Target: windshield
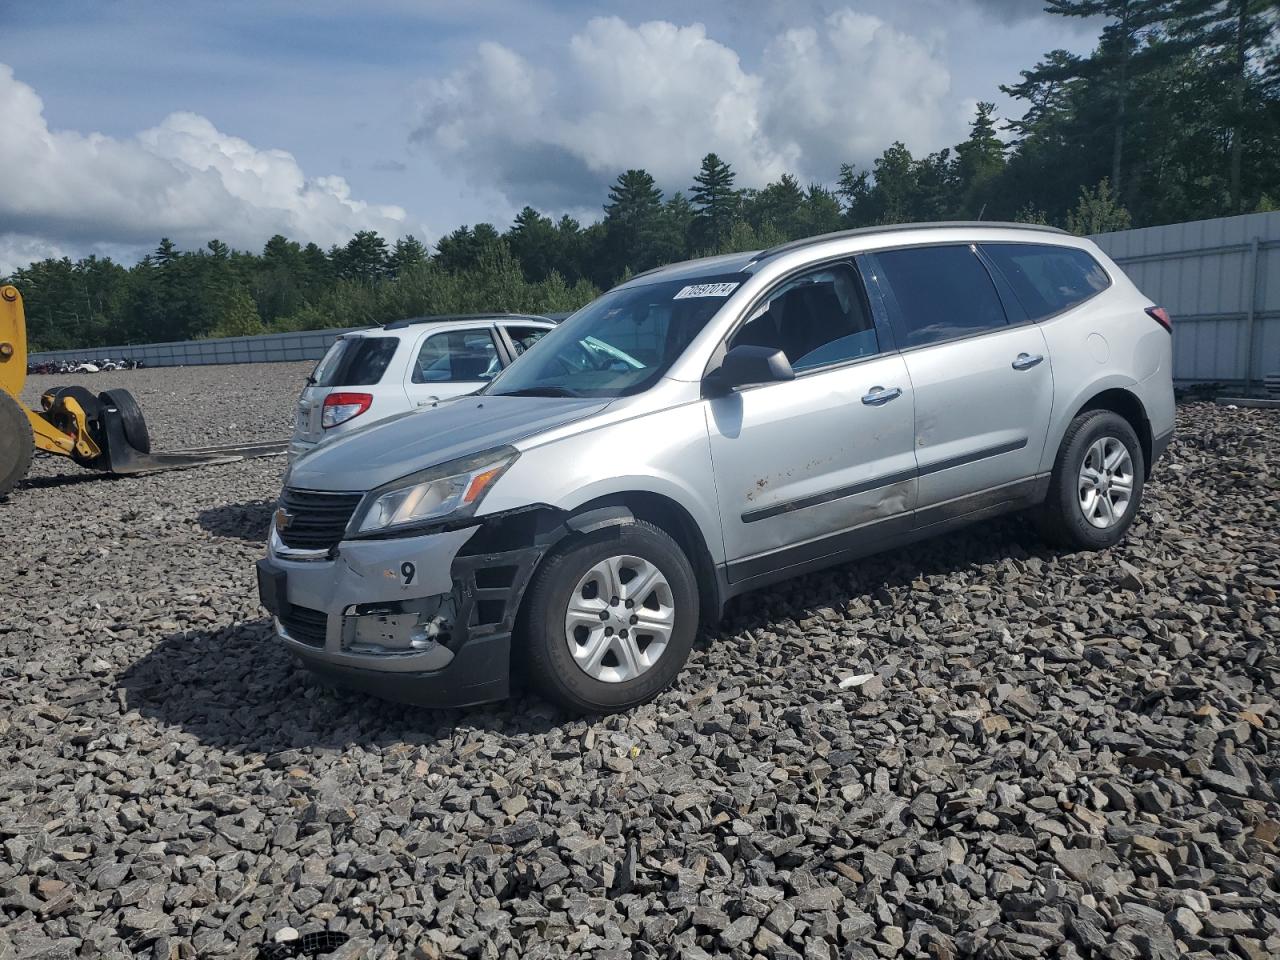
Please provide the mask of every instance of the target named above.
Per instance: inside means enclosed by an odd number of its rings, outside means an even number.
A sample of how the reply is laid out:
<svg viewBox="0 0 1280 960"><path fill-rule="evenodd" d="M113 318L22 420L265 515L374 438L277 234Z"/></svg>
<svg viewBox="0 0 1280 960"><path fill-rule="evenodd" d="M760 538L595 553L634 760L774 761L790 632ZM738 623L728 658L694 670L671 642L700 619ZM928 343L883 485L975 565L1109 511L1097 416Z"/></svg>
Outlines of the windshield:
<svg viewBox="0 0 1280 960"><path fill-rule="evenodd" d="M505 370L484 392L491 395L520 395L614 397L638 393L653 385L667 370L748 275L740 273L660 282L612 290L571 316Z"/></svg>

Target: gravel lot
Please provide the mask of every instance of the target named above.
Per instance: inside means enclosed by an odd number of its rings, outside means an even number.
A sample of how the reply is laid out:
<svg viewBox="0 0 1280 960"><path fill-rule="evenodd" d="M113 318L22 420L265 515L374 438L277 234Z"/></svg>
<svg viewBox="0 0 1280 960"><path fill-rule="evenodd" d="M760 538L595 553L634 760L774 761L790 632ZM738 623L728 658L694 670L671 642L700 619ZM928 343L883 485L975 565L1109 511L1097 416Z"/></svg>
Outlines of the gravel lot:
<svg viewBox="0 0 1280 960"><path fill-rule="evenodd" d="M1125 545L1104 555L1052 553L1015 518L798 581L736 603L716 634L701 640L678 686L632 714L595 721L567 719L533 697L473 711L430 712L332 691L314 681L271 643L252 577L284 463L278 458L143 478L107 479L44 457L26 486L0 507L0 744L0 956L250 956L282 926L351 935L334 956L875 958L1280 956L1280 604L1280 413L1196 405L1182 408L1178 435ZM138 395L159 448L285 435L306 364L137 371L83 378L96 389L124 384ZM33 377L28 399L67 378Z"/></svg>

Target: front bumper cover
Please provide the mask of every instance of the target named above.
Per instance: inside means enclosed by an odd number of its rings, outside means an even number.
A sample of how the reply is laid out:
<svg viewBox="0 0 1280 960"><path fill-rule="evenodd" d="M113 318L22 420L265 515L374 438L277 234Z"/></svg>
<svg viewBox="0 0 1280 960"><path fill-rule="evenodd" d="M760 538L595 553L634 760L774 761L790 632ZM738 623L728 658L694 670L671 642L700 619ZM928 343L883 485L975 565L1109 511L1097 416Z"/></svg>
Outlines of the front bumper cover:
<svg viewBox="0 0 1280 960"><path fill-rule="evenodd" d="M259 590L264 606L272 613L280 642L318 674L338 684L392 700L434 707L458 707L504 699L509 694L511 637L523 592L547 546L522 546L511 549L483 550L487 539L474 536L482 527L474 526L410 537L342 542L331 558L302 560L285 557L274 535L269 555L258 563ZM449 610L452 619L431 625L435 635L411 642L407 635L381 649L367 642L371 630L357 628L357 619L372 616L388 637L413 619L410 610Z"/></svg>

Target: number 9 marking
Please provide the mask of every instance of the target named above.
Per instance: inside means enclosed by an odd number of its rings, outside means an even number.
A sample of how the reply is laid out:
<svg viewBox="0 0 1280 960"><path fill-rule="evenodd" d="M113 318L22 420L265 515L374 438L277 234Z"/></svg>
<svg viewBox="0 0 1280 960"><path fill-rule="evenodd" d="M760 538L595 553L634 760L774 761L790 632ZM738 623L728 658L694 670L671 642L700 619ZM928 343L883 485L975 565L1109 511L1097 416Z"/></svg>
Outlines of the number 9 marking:
<svg viewBox="0 0 1280 960"><path fill-rule="evenodd" d="M408 586L412 583L416 574L416 567L414 563L406 561L401 564L400 569L404 586Z"/></svg>

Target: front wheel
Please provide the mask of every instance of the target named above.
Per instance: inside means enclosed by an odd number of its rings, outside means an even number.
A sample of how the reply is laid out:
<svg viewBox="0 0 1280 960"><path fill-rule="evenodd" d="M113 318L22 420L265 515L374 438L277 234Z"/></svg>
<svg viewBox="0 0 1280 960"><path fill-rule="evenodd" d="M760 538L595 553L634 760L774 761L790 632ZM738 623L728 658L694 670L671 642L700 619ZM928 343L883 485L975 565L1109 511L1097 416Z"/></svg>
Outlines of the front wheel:
<svg viewBox="0 0 1280 960"><path fill-rule="evenodd" d="M1139 439L1128 421L1111 410L1087 411L1075 418L1067 429L1054 466L1049 493L1041 512L1040 527L1046 538L1061 546L1099 551L1114 545L1122 539L1135 518L1144 487L1145 464Z"/></svg>
<svg viewBox="0 0 1280 960"><path fill-rule="evenodd" d="M641 520L579 538L547 559L534 576L520 628L530 679L541 694L575 712L605 713L625 710L652 699L675 679L688 657L699 622L699 595L691 563L674 539L657 527Z"/></svg>

